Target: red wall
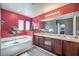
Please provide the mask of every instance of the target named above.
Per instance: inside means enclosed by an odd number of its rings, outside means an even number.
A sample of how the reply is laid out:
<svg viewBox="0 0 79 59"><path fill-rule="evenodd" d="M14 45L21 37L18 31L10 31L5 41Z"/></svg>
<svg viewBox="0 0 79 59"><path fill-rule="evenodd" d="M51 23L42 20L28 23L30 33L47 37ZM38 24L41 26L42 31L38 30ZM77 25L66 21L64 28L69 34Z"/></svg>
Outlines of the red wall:
<svg viewBox="0 0 79 59"><path fill-rule="evenodd" d="M44 13L40 15L33 18L33 20L38 21L49 18L51 18L63 15L69 13L76 12L74 11L79 11L79 3L72 3L68 4L56 9L48 12L46 13ZM48 17L44 17L47 15L51 14L55 12L58 12L56 11L60 11L60 14L52 15Z"/></svg>
<svg viewBox="0 0 79 59"><path fill-rule="evenodd" d="M13 25L17 26L17 22L20 18L21 21L21 19L25 21L27 20L31 22L31 27L32 25L32 20L37 23L40 23L40 28L43 26L39 21L43 19L54 17L60 16L65 14L77 11L79 11L79 3L70 3L72 4L65 5L61 7L56 9L43 14L35 17L33 18L32 18L25 16L12 12L2 9L1 10L1 20L4 20L5 21L4 24L1 25L1 36L4 37L9 37L10 35L8 33L10 29L11 26ZM33 35L33 32L31 31L25 31L25 29L23 31L21 34L16 34L19 35ZM62 13L48 17L46 17L44 16L55 12L58 11L60 11ZM24 28L25 28L25 26L24 24Z"/></svg>
<svg viewBox="0 0 79 59"><path fill-rule="evenodd" d="M18 26L17 21L19 20L30 21L32 27L32 22L30 17L25 16L12 12L7 10L1 9L1 20L4 20L4 22L5 23L1 24L1 36L4 37L9 37L11 35L7 33L10 31L10 27L14 25L14 26ZM20 34L16 34L19 35L26 35L28 31L25 31L25 26L24 24L24 29L22 33ZM33 32L28 32L31 33ZM31 35L30 33L29 35Z"/></svg>
<svg viewBox="0 0 79 59"><path fill-rule="evenodd" d="M52 10L46 13L44 13L40 15L33 18L33 21L36 22L38 24L41 20L43 20L43 19L54 18L54 17L58 17L58 16L64 15L64 14L72 13L72 12L79 11L79 3L70 3L70 4L68 4L54 10ZM60 11L60 13L59 14L52 15L47 17L44 16L48 15L58 11ZM41 26L40 26L41 29ZM37 22L36 21L37 21ZM41 23L42 24L42 23ZM43 25L42 26L43 26Z"/></svg>

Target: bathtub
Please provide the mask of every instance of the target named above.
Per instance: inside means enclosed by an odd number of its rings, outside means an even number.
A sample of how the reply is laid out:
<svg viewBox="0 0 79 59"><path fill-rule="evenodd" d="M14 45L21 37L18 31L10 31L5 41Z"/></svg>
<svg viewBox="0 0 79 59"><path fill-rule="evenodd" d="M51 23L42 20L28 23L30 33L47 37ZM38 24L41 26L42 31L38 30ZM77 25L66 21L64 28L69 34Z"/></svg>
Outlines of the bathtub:
<svg viewBox="0 0 79 59"><path fill-rule="evenodd" d="M29 49L33 47L32 42L32 36L17 36L17 37L3 38L1 38L1 49L0 47L1 51L1 56L11 56L20 54L20 53Z"/></svg>

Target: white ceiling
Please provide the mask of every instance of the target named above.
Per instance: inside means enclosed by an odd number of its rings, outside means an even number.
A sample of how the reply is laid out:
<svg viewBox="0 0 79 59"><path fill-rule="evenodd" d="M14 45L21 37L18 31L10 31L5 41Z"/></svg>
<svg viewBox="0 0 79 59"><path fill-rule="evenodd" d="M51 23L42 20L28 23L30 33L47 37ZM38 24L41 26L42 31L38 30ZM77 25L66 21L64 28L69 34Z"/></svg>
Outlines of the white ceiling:
<svg viewBox="0 0 79 59"><path fill-rule="evenodd" d="M1 8L11 11L21 14L26 16L33 17L37 16L41 14L55 9L65 5L69 3L2 3L1 6Z"/></svg>

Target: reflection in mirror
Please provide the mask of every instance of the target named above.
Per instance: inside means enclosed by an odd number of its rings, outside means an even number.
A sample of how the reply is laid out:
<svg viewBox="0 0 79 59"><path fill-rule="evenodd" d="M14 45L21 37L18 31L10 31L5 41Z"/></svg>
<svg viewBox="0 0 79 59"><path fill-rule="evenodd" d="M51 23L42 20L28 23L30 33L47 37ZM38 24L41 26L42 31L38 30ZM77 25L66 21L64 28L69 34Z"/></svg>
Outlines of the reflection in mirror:
<svg viewBox="0 0 79 59"><path fill-rule="evenodd" d="M43 27L44 32L50 33L57 34L57 30L55 29L57 29L56 24L56 20L50 20L52 21L48 21L44 22L44 29Z"/></svg>
<svg viewBox="0 0 79 59"><path fill-rule="evenodd" d="M56 31L59 31L60 34L73 35L73 18L69 18L67 19L57 20L57 23L59 23L59 27L57 28L60 28Z"/></svg>
<svg viewBox="0 0 79 59"><path fill-rule="evenodd" d="M55 20L47 21L43 22L45 25L43 29L45 32L50 33L56 34L60 34L73 35L73 18L66 18L68 19L63 19Z"/></svg>

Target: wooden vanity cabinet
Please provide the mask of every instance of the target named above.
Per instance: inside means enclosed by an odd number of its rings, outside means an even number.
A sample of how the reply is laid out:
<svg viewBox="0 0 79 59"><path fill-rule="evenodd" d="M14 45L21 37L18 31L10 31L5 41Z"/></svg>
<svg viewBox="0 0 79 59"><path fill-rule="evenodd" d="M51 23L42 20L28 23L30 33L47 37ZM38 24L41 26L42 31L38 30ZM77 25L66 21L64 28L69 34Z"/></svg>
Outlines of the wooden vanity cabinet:
<svg viewBox="0 0 79 59"><path fill-rule="evenodd" d="M34 45L40 46L39 45L39 36L34 36L34 40L33 38Z"/></svg>
<svg viewBox="0 0 79 59"><path fill-rule="evenodd" d="M44 48L44 37L34 35L33 44L42 48Z"/></svg>
<svg viewBox="0 0 79 59"><path fill-rule="evenodd" d="M72 42L68 41L64 41L63 48L64 48L63 51L64 55L67 56L78 56L79 54L79 43Z"/></svg>
<svg viewBox="0 0 79 59"><path fill-rule="evenodd" d="M44 41L45 38L40 36L39 39L39 46L42 48L44 48L44 43L45 39Z"/></svg>
<svg viewBox="0 0 79 59"><path fill-rule="evenodd" d="M46 37L38 36L34 36L34 44L44 49L49 51L58 55L62 55L62 40L55 39Z"/></svg>
<svg viewBox="0 0 79 59"><path fill-rule="evenodd" d="M62 56L60 55L64 56L62 55L67 56L79 56L79 43L75 42L67 41L59 39L51 38L39 36L36 36L35 34L34 39L34 44L40 47L53 53L57 55L58 55Z"/></svg>
<svg viewBox="0 0 79 59"><path fill-rule="evenodd" d="M52 39L50 38L45 37L44 45L44 49L48 50L48 51L52 52Z"/></svg>
<svg viewBox="0 0 79 59"><path fill-rule="evenodd" d="M63 50L62 46L63 42L64 41L56 39L52 39L52 52L58 55L63 55L63 54L62 48Z"/></svg>

